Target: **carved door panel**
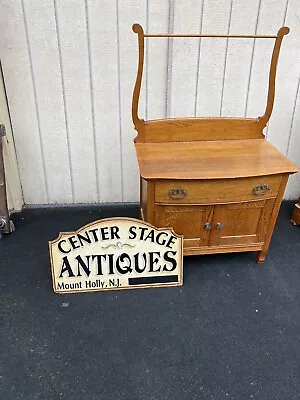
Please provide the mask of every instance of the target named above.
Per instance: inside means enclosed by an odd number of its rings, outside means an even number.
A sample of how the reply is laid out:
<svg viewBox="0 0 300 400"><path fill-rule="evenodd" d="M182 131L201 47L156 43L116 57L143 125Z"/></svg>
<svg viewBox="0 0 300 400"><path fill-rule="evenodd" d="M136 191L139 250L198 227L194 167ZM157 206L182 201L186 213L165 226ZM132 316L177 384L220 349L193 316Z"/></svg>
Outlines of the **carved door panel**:
<svg viewBox="0 0 300 400"><path fill-rule="evenodd" d="M246 245L254 243L264 243L265 237L275 201L273 198L268 200L249 202L250 203L229 204L225 205L215 206L213 222L212 223L212 232L209 241L209 245L213 246L232 245L242 244Z"/></svg>
<svg viewBox="0 0 300 400"><path fill-rule="evenodd" d="M172 227L175 232L184 236L184 247L199 247L208 245L214 206L181 206L157 205L155 208L155 225L158 227Z"/></svg>

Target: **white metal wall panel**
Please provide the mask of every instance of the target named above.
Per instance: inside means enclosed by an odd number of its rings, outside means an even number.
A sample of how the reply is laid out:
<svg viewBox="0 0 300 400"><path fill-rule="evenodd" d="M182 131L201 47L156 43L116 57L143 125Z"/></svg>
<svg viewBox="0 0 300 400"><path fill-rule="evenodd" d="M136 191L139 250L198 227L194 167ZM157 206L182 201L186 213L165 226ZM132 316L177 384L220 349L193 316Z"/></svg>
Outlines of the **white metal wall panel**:
<svg viewBox="0 0 300 400"><path fill-rule="evenodd" d="M137 35L132 32L132 25L138 21L144 28L146 24L146 16L147 6L146 1L124 0L118 0L118 27L120 75L120 124L121 128L122 168L122 183L121 201L129 202L136 201L139 195L139 181L136 157L133 144L133 139L136 135L131 118L131 104L133 87L135 80L137 67L138 51ZM141 93L142 96L139 109L140 117L145 119L145 79Z"/></svg>
<svg viewBox="0 0 300 400"><path fill-rule="evenodd" d="M273 114L270 121L268 138L277 148L285 154L288 152L290 134L293 116L294 105L296 100L297 86L299 79L300 52L299 39L300 32L299 17L299 1L295 0L289 0L285 18L284 19L286 25L291 27L291 31L284 41L278 67L278 74L276 98L274 106Z"/></svg>
<svg viewBox="0 0 300 400"><path fill-rule="evenodd" d="M132 23L139 22L148 32L211 33L241 33L274 34L283 23L291 28L290 34L284 38L278 71L274 111L267 132L270 141L300 166L300 106L299 81L300 49L299 0L293 0L162 0L111 0L3 0L0 4L0 51L13 126L25 204L38 204L137 201L139 190L138 168L133 143L135 133L131 119L131 102L138 58L137 35L131 31ZM146 39L145 66L139 116L148 119L163 118L167 116L259 116L265 111L268 75L273 40L205 39L153 39ZM291 178L285 198L296 198L300 193L299 173Z"/></svg>
<svg viewBox="0 0 300 400"><path fill-rule="evenodd" d="M119 97L118 43L118 28L116 23L117 13L117 4L115 1L107 0L100 1L96 0L91 0L87 2L87 14L90 60L91 83L93 107L93 118L95 137L96 162L97 167L95 172L98 184L99 198L99 202L106 202L121 201L122 185L122 169L121 160L122 158L120 140Z"/></svg>
<svg viewBox="0 0 300 400"><path fill-rule="evenodd" d="M28 45L30 49L32 73L34 77L34 87L36 99L37 115L40 131L41 141L43 145L43 150L41 154L45 167L45 182L47 190L48 203L73 202L69 157L69 150L67 136L63 97L62 82L57 37L56 25L54 8L52 0L46 0L42 2L39 0L23 0L24 17L26 22L28 38Z"/></svg>
<svg viewBox="0 0 300 400"><path fill-rule="evenodd" d="M0 55L2 63L5 83L8 95L9 106L14 130L14 135L19 168L25 203L39 203L43 204L48 202L45 174L45 166L43 160L43 146L38 119L37 104L34 85L34 79L28 44L28 36L24 20L23 6L21 1L2 0L0 4Z"/></svg>
<svg viewBox="0 0 300 400"><path fill-rule="evenodd" d="M149 119L166 118L167 91L168 71L167 65L168 61L168 47L169 43L167 39L163 38L151 39L145 39L146 50L145 51L145 68L146 112L145 119ZM170 10L168 1L154 0L148 0L147 21L145 28L146 31L156 33L168 32L169 30Z"/></svg>
<svg viewBox="0 0 300 400"><path fill-rule="evenodd" d="M199 54L199 65L197 73L197 77L196 108L194 114L197 116L218 116L220 115L224 73L224 63L226 52L226 47L227 41L223 38L216 38L212 39L206 38L200 39ZM202 33L205 34L213 33L218 34L224 34L228 33L232 7L232 1L224 0L213 0L209 1L205 0L203 5L202 26Z"/></svg>
<svg viewBox="0 0 300 400"><path fill-rule="evenodd" d="M294 107L288 146L288 151L287 156L300 167L299 153L300 145L300 88L299 90L300 82L300 73L299 76L299 80L297 88L297 96ZM300 178L300 174L298 173L290 177L288 184L286 193L286 197L293 199L297 198L299 196Z"/></svg>
<svg viewBox="0 0 300 400"><path fill-rule="evenodd" d="M254 117L258 115L263 115L266 105L270 62L274 43L273 40L256 39L254 43L253 53L249 75L249 88L247 100L245 107L245 116ZM277 32L279 27L281 27L284 23L287 2L280 0L260 0L259 8L257 18L257 34L273 34ZM284 38L283 47L284 47L289 36ZM280 57L279 64L282 62ZM275 103L277 99L275 96Z"/></svg>
<svg viewBox="0 0 300 400"><path fill-rule="evenodd" d="M250 69L253 44L253 39L239 39L234 38L228 39L228 43L224 65L224 80L221 103L221 116L244 116L245 106L248 88L248 78ZM246 5L244 1L238 0L233 0L229 28L229 34L238 34L243 31L251 34L255 34L258 16L259 4L259 0L253 0Z"/></svg>
<svg viewBox="0 0 300 400"><path fill-rule="evenodd" d="M196 95L196 88L198 64L199 38L175 38L172 47L172 76L170 97L170 117L194 116ZM197 32L201 29L203 0L189 0L185 1L180 1L176 2L176 6L174 12L174 33L192 33Z"/></svg>
<svg viewBox="0 0 300 400"><path fill-rule="evenodd" d="M59 48L61 63L63 92L65 104L65 113L69 140L71 167L73 194L74 202L78 203L91 202L96 202L98 199L98 191L96 175L96 160L95 133L93 127L92 99L91 90L91 80L89 64L89 53L87 29L87 14L84 0L55 0L54 2L57 25Z"/></svg>
<svg viewBox="0 0 300 400"><path fill-rule="evenodd" d="M274 116L270 122L269 131L269 140L280 150L286 154L300 167L300 132L299 128L300 116L299 103L300 57L300 26L299 22L300 14L299 1L295 0L289 0L285 20L286 25L291 27L291 31L288 37L280 59L279 70L281 80L279 82L277 93L278 94L274 109ZM299 196L300 181L298 174L291 177L285 196L287 198L295 198Z"/></svg>

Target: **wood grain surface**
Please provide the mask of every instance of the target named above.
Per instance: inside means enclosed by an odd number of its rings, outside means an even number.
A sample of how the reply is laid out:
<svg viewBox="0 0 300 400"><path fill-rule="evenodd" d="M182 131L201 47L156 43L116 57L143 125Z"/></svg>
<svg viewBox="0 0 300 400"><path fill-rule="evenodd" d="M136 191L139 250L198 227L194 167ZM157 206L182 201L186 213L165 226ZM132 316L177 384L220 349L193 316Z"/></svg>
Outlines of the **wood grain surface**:
<svg viewBox="0 0 300 400"><path fill-rule="evenodd" d="M251 139L265 138L258 118L179 118L172 118L168 119L147 121L139 128L140 132L135 142L152 142L156 143L163 142L215 140Z"/></svg>
<svg viewBox="0 0 300 400"><path fill-rule="evenodd" d="M231 202L235 202L256 201L260 199L264 199L276 197L281 183L281 175L279 175L232 179L198 180L160 180L155 183L155 202L159 203L178 204L221 204ZM177 200L170 197L168 192L173 189L184 189L187 195L182 199ZM270 189L265 193L254 193L254 188L261 184L267 184Z"/></svg>
<svg viewBox="0 0 300 400"><path fill-rule="evenodd" d="M150 143L135 143L141 176L145 179L218 179L270 175L284 173L293 173L297 172L296 166L284 156L268 142L263 139L254 139L250 140L238 140L216 141L192 142Z"/></svg>

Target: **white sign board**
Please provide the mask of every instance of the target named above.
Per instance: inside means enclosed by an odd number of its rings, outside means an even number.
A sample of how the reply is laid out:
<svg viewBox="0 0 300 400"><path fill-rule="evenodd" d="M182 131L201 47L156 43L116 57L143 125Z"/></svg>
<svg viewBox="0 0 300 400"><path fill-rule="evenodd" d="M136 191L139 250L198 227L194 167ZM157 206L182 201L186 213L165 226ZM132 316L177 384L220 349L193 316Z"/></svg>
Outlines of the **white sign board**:
<svg viewBox="0 0 300 400"><path fill-rule="evenodd" d="M183 284L183 238L170 229L158 229L140 220L127 218L112 218L95 221L74 232L61 232L57 239L49 242L50 258L51 262L53 286L54 292L59 293L86 292L92 291L171 286L179 286Z"/></svg>

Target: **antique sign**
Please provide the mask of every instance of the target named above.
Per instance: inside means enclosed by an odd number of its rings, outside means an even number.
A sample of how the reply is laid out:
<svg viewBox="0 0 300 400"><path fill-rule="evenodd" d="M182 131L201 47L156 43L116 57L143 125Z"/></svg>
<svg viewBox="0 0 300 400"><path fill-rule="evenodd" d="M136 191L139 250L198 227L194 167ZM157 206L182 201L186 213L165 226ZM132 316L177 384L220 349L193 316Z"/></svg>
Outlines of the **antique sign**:
<svg viewBox="0 0 300 400"><path fill-rule="evenodd" d="M170 229L158 229L151 225L140 220L127 218L112 218L95 221L74 232L61 232L57 239L49 242L50 258L51 262L53 286L54 292L59 293L86 292L92 291L125 289L170 286L180 286L183 282L182 254L183 238Z"/></svg>

